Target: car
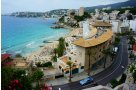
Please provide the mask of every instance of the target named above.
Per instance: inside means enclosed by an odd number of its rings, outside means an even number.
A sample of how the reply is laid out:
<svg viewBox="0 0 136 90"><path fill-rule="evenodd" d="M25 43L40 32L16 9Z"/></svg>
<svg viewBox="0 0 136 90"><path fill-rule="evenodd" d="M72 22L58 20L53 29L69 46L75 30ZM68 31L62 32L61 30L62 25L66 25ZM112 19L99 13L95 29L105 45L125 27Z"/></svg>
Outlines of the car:
<svg viewBox="0 0 136 90"><path fill-rule="evenodd" d="M80 84L83 85L81 86L89 84L93 82L93 78L91 77L87 77L87 78L80 80Z"/></svg>
<svg viewBox="0 0 136 90"><path fill-rule="evenodd" d="M123 70L124 68L124 66L120 66L122 67Z"/></svg>

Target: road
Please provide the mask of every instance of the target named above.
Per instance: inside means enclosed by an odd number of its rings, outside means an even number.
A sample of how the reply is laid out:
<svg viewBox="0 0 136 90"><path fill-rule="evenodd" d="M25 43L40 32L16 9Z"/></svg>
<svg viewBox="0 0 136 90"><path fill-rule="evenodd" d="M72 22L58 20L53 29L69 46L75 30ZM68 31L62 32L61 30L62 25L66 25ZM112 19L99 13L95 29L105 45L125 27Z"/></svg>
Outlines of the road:
<svg viewBox="0 0 136 90"><path fill-rule="evenodd" d="M95 82L96 82L100 85L105 85L111 81L113 79L115 79L123 73L127 67L128 63L128 53L127 48L126 37L121 37L121 40L119 46L119 50L114 60L113 64L109 67L107 68L103 71L93 76L91 77L93 77ZM86 88L92 87L92 85L90 84L83 86L82 87L79 83L79 81L75 81L77 82L67 83L69 84L59 85L53 86L53 90L59 90L60 87L61 89L62 90L80 90ZM123 66L124 66L124 68L120 67Z"/></svg>

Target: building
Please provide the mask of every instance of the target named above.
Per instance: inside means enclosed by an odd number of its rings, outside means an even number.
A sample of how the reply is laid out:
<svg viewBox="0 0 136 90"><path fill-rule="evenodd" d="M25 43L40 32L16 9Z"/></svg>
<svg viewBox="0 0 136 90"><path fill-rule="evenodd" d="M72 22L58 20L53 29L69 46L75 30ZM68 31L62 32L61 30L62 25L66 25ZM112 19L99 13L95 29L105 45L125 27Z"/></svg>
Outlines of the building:
<svg viewBox="0 0 136 90"><path fill-rule="evenodd" d="M74 11L71 9L70 8L67 12L67 16L69 16L70 17L72 12Z"/></svg>
<svg viewBox="0 0 136 90"><path fill-rule="evenodd" d="M78 73L83 71L83 66L80 65L77 61L78 60L76 60L71 57L64 55L66 56L63 56L59 58L58 57L57 63L60 70L64 75L65 76L69 76L70 74L70 68L67 64L68 61L71 61L72 63L72 69L71 73L73 74Z"/></svg>
<svg viewBox="0 0 136 90"><path fill-rule="evenodd" d="M130 20L130 29L132 29L132 31L136 32L136 19L134 20Z"/></svg>
<svg viewBox="0 0 136 90"><path fill-rule="evenodd" d="M117 18L117 16L120 11L115 11L117 10L113 11L110 13L110 19L112 20L116 20Z"/></svg>
<svg viewBox="0 0 136 90"><path fill-rule="evenodd" d="M15 65L13 63L13 59L11 58L11 54L1 54L1 63L2 67L8 66L9 67Z"/></svg>
<svg viewBox="0 0 136 90"><path fill-rule="evenodd" d="M64 22L68 23L67 22L71 19L70 18L69 16L65 16L64 18Z"/></svg>
<svg viewBox="0 0 136 90"><path fill-rule="evenodd" d="M122 34L123 33L127 31L129 31L129 26L130 26L129 22L130 24L129 20L123 20L123 21L120 27L121 29Z"/></svg>
<svg viewBox="0 0 136 90"><path fill-rule="evenodd" d="M107 13L103 12L102 19L102 20L107 21L109 20L109 15Z"/></svg>
<svg viewBox="0 0 136 90"><path fill-rule="evenodd" d="M90 27L88 19L87 21L84 21L83 24L83 38L87 39L88 38L89 38Z"/></svg>
<svg viewBox="0 0 136 90"><path fill-rule="evenodd" d="M93 69L95 65L99 62L104 62L102 61L101 61L103 57L103 55L102 51L105 49L109 48L110 45L112 41L113 35L111 28L112 25L110 23L106 22L99 21L101 22L95 22L91 24L92 28L89 33L88 36L89 34L89 38L86 38L88 39L82 37L74 41L73 43L75 46L78 52L77 55L74 56L79 59L78 60L77 62L80 62L80 65L84 67L84 70L88 70L89 68L89 61L90 63L90 67Z"/></svg>
<svg viewBox="0 0 136 90"><path fill-rule="evenodd" d="M115 33L120 33L121 31L121 27L120 29L121 23L121 21L117 20L111 20L110 22L112 25L112 31Z"/></svg>
<svg viewBox="0 0 136 90"><path fill-rule="evenodd" d="M79 14L78 12L79 16L83 16L84 14L84 7L80 7L79 10Z"/></svg>

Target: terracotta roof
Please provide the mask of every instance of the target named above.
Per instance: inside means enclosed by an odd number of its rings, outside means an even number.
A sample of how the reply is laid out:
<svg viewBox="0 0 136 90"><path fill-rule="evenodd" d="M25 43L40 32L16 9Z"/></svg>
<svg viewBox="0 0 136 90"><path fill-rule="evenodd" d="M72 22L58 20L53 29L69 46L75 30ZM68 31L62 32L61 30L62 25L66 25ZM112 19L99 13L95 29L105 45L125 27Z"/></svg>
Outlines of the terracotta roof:
<svg viewBox="0 0 136 90"><path fill-rule="evenodd" d="M101 21L98 21L91 24L96 27L99 26L97 27L101 26L105 26L110 27L112 26L110 23Z"/></svg>
<svg viewBox="0 0 136 90"><path fill-rule="evenodd" d="M136 51L136 44L134 45L133 46L133 50Z"/></svg>
<svg viewBox="0 0 136 90"><path fill-rule="evenodd" d="M11 56L11 54L1 54L1 61L3 61L7 59L7 58Z"/></svg>
<svg viewBox="0 0 136 90"><path fill-rule="evenodd" d="M97 30L96 28L92 28L92 29L89 34L89 37L93 37L95 34L96 36Z"/></svg>
<svg viewBox="0 0 136 90"><path fill-rule="evenodd" d="M77 40L73 42L73 44L83 47L90 47L95 46L99 44L103 43L111 38L113 34L111 30L107 30L107 31L102 34L102 35L97 38L93 38L85 40L84 38L80 38Z"/></svg>
<svg viewBox="0 0 136 90"><path fill-rule="evenodd" d="M69 61L69 57L67 56L62 56L60 59L65 63L67 63Z"/></svg>
<svg viewBox="0 0 136 90"><path fill-rule="evenodd" d="M20 62L15 65L18 67L26 67L26 63L24 62Z"/></svg>

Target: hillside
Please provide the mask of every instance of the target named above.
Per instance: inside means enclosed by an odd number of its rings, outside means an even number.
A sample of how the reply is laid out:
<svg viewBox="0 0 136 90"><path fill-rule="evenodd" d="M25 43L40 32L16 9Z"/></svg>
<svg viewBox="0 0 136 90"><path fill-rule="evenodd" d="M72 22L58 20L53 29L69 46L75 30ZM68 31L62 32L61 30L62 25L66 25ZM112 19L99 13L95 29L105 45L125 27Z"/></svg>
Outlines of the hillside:
<svg viewBox="0 0 136 90"><path fill-rule="evenodd" d="M99 9L106 8L107 7L111 7L113 9L118 9L118 8L131 6L132 7L136 7L136 0L129 0L129 1L117 3L114 4L102 5L90 7L86 7L85 9L87 12L91 12L95 10L96 8Z"/></svg>

